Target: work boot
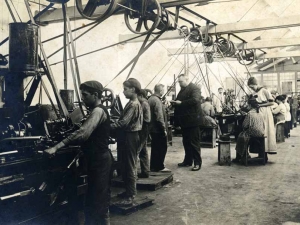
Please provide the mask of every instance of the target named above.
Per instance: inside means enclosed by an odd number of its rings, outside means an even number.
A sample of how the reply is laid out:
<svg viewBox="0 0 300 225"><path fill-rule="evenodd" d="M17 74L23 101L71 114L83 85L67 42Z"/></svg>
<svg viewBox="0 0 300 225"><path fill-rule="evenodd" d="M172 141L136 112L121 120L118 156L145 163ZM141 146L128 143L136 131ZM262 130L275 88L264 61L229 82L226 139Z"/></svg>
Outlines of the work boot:
<svg viewBox="0 0 300 225"><path fill-rule="evenodd" d="M115 204L116 206L123 207L129 207L133 205L133 197L128 197L123 200Z"/></svg>
<svg viewBox="0 0 300 225"><path fill-rule="evenodd" d="M188 164L184 162L180 163L178 163L178 167L188 167L192 166L192 164Z"/></svg>
<svg viewBox="0 0 300 225"><path fill-rule="evenodd" d="M197 171L201 169L201 165L194 165L194 167L190 170L193 171Z"/></svg>

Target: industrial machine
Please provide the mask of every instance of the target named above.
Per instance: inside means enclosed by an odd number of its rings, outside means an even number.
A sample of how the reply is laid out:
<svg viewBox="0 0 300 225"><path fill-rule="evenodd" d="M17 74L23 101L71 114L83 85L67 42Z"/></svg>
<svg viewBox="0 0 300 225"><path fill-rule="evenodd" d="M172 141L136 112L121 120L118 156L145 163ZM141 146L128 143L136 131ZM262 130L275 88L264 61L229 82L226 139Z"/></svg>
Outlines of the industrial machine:
<svg viewBox="0 0 300 225"><path fill-rule="evenodd" d="M87 187L84 163L79 163L82 159L82 154L79 146L71 146L61 149L52 159L44 155L43 151L59 142L81 126L87 112L80 103L74 103L74 90L61 90L59 94L51 72L51 68L47 67L47 58L38 55L38 39L39 31L37 25L24 23L10 23L9 60L9 69L0 69L1 83L1 100L4 104L0 111L0 205L1 209L0 218L1 224L40 224L40 220L46 217L75 207L77 212L83 204L82 199ZM31 106L33 98L39 87L43 88L50 99L51 105L45 105L39 104ZM108 107L113 107L114 97L111 90L107 89L103 93L103 104ZM57 104L54 104L47 89L42 80L42 76L47 76L55 94ZM24 79L32 79L27 97L24 93ZM51 224L57 223L51 219Z"/></svg>

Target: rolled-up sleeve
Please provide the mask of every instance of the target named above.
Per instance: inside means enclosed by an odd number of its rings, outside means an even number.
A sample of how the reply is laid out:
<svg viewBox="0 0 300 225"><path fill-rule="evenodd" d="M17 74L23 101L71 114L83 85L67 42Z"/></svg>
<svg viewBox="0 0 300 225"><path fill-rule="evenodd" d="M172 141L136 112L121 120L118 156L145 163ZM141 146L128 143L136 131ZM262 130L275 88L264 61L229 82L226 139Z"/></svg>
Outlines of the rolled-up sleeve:
<svg viewBox="0 0 300 225"><path fill-rule="evenodd" d="M84 142L89 138L92 133L100 123L103 123L107 118L107 116L103 109L102 109L98 107L94 109L93 110L90 114L86 120L78 130L74 132L69 136L62 141L65 145L74 144L79 144Z"/></svg>

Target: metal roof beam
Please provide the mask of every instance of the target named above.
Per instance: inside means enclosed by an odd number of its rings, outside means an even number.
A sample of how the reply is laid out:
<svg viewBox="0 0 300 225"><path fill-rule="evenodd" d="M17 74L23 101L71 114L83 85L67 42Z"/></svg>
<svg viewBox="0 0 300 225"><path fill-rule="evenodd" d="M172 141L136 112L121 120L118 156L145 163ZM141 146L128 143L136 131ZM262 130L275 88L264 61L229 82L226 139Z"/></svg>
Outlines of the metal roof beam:
<svg viewBox="0 0 300 225"><path fill-rule="evenodd" d="M231 34L238 33L255 31L271 29L276 29L290 27L300 26L300 16L292 16L288 17L282 17L270 19L257 20L225 24L218 24L217 26L209 25L209 34L213 35L217 33L218 34ZM182 38L177 31L169 31L162 35L161 40L181 39ZM121 41L134 37L134 34L130 34L128 35L119 35L120 42ZM144 38L138 38L132 42L140 42L144 40ZM205 32L206 26L201 27L202 32ZM282 39L277 39L280 40Z"/></svg>
<svg viewBox="0 0 300 225"><path fill-rule="evenodd" d="M273 18L269 19L255 20L247 21L243 21L235 23L219 24L215 26L216 25L210 25L208 31L209 33L213 34L217 33L218 34L239 33L258 31L262 30L275 29L291 27L299 26L300 24L300 17L298 14L297 16L281 17Z"/></svg>
<svg viewBox="0 0 300 225"><path fill-rule="evenodd" d="M286 58L283 58L275 60L274 61L266 66L265 66L261 68L259 68L259 71L263 71L273 66L277 65L277 64L286 60Z"/></svg>

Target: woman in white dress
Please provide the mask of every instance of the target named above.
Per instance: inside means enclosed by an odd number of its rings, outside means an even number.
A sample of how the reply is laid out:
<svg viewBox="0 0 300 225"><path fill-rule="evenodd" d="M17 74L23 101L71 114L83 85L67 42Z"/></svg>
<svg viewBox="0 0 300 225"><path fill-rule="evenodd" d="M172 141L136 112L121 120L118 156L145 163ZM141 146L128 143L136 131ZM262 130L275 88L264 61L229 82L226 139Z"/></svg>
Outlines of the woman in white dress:
<svg viewBox="0 0 300 225"><path fill-rule="evenodd" d="M285 125L285 137L288 138L290 137L290 129L291 129L290 127L291 119L290 104L289 104L287 95L282 95L283 99L284 97L283 104L285 105L286 109L285 122L286 120Z"/></svg>
<svg viewBox="0 0 300 225"><path fill-rule="evenodd" d="M274 114L274 120L275 126L282 123L285 124L286 120L286 115L287 111L286 107L283 102L284 101L284 97L282 96L277 96L275 100L276 104L277 102L277 107L276 107L272 109L272 113Z"/></svg>
<svg viewBox="0 0 300 225"><path fill-rule="evenodd" d="M274 103L274 99L271 94L268 90L262 87L259 87L256 78L252 77L250 77L248 81L248 86L254 91L253 95L257 95L256 99L259 104L259 109L262 114L264 118L265 126L265 136L267 136L265 143L265 152L271 154L277 154L276 137L273 115L271 109L271 107Z"/></svg>

